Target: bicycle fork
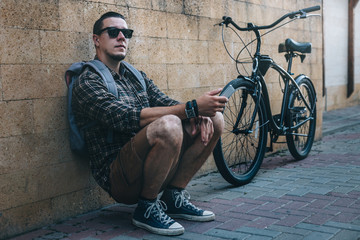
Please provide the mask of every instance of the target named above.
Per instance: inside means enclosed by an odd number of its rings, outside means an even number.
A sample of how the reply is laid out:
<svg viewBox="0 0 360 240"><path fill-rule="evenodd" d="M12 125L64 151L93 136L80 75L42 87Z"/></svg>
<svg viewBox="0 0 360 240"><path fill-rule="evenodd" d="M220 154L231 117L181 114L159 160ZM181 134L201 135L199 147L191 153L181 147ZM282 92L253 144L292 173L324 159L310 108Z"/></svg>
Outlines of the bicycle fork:
<svg viewBox="0 0 360 240"><path fill-rule="evenodd" d="M261 97L261 86L260 82L259 82L253 94L253 95L256 99L256 103L252 114L251 121L247 129L239 129L239 124L243 115L244 111L245 108L246 110L247 104L247 100L249 95L248 91L243 91L241 96L242 100L242 101L239 113L238 113L236 121L233 127L232 133L236 135L241 134L246 134L244 135L250 134L254 132L253 127L258 109L260 105ZM255 131L259 128L263 126L257 126L255 130ZM267 122L263 124L267 124Z"/></svg>

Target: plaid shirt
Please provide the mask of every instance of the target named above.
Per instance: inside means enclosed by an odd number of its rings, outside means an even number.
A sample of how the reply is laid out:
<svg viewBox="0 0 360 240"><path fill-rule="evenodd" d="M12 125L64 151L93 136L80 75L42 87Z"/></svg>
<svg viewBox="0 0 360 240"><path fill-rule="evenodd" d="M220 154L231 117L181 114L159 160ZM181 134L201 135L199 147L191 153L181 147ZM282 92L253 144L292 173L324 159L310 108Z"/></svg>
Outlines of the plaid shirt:
<svg viewBox="0 0 360 240"><path fill-rule="evenodd" d="M119 94L119 99L109 92L101 77L90 68L85 69L75 84L74 82L72 106L79 129L95 120L96 124L92 127L85 129L85 139L90 157L90 166L94 177L98 184L109 193L110 189L109 175L111 162L115 160L120 149L141 129L140 124L140 113L143 108L159 106L170 106L179 104L179 102L170 98L160 91L153 81L148 78L145 73L141 72L145 80L147 87L146 92L136 77L121 64L120 69L120 75L110 69L110 71L117 85L117 89ZM109 129L113 131L112 137L112 141L107 141Z"/></svg>

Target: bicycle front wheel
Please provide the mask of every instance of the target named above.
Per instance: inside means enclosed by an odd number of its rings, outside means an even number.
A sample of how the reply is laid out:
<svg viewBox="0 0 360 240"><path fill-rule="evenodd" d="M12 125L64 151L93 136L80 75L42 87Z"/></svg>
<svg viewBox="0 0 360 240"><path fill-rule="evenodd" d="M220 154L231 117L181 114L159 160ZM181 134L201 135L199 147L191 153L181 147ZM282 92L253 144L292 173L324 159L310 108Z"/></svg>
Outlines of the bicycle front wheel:
<svg viewBox="0 0 360 240"><path fill-rule="evenodd" d="M236 186L247 184L254 178L258 171L263 160L266 148L268 126L267 128L265 108L262 98L259 99L254 93L255 89L254 83L241 79L235 79L225 87L222 94L227 96L229 100L223 113L225 124L224 132L218 142L214 150L214 157L217 168L226 181Z"/></svg>
<svg viewBox="0 0 360 240"><path fill-rule="evenodd" d="M310 80L306 77L305 77L296 82L298 83L299 89L293 88L290 94L289 99L289 106L287 110L286 119L287 124L290 129L286 136L287 143L289 150L293 157L297 160L301 160L307 157L312 147L315 135L316 127L316 95L315 90ZM304 98L302 98L300 92L301 92ZM306 102L308 106L304 103Z"/></svg>

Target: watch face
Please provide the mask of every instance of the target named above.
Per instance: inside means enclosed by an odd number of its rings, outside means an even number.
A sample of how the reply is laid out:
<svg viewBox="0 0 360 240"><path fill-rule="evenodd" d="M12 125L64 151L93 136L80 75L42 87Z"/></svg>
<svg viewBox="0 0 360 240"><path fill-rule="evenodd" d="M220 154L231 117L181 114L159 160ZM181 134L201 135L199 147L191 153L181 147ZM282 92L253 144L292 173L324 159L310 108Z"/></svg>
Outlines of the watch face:
<svg viewBox="0 0 360 240"><path fill-rule="evenodd" d="M189 109L184 110L186 111L187 118L194 118L196 116L195 112L193 108Z"/></svg>

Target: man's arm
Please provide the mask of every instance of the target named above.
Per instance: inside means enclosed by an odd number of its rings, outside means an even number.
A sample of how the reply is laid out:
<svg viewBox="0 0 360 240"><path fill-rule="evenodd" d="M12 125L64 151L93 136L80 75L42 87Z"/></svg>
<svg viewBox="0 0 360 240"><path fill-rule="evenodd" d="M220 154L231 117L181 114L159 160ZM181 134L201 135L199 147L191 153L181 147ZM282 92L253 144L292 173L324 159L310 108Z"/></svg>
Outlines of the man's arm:
<svg viewBox="0 0 360 240"><path fill-rule="evenodd" d="M221 91L221 89L217 89L206 93L200 97L196 99L198 107L199 114L200 116L211 117L215 116L216 112L222 112L225 105L228 100L225 96L217 96ZM172 114L177 116L181 119L186 119L185 108L185 104L177 104L179 105L164 107L157 107L145 108L141 110L140 117L140 126L143 127L149 124L159 118L166 115Z"/></svg>

